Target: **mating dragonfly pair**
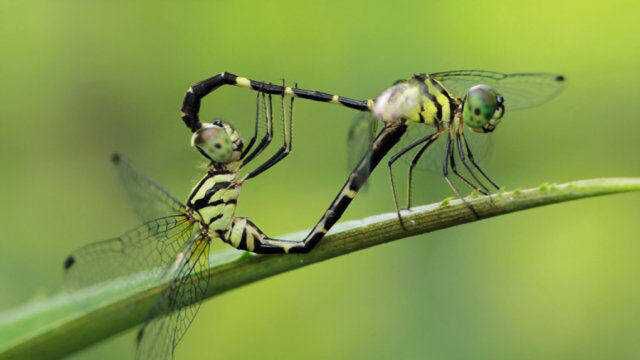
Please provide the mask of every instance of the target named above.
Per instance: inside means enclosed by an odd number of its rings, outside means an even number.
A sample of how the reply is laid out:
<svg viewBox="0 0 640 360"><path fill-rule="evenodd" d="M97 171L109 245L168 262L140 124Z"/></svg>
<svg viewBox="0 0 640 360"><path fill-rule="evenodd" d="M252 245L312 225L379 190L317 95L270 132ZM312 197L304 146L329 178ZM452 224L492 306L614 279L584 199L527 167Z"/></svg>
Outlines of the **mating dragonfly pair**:
<svg viewBox="0 0 640 360"><path fill-rule="evenodd" d="M462 197L450 179L449 170L468 187L484 194L491 193L484 181L497 189L497 185L476 162L464 128L485 134L493 132L506 112L539 105L555 97L563 87L565 79L562 75L543 73L525 73L507 74L485 71L452 71L430 74L417 74L407 79L397 81L375 99L359 100L317 91L256 81L225 72L193 85L186 93L182 108L182 120L192 132L191 144L209 161L206 173L197 183L184 204L154 181L137 172L123 156L114 153L112 160L126 189L132 204L143 224L117 238L94 243L81 248L65 259L64 264L69 282L74 286L82 286L105 281L141 271L154 271L154 277L169 282L137 335L137 359L172 358L176 347L197 313L199 301L207 290L209 279L202 275L208 264L211 242L218 238L236 248L257 253L303 253L312 250L339 219L380 161L401 139L409 126L423 126L434 130L412 142L392 156L388 161L397 212L402 224L392 170L393 163L415 150L409 168L409 191L414 168L429 147L440 137L446 137L442 175L457 196ZM261 174L285 158L291 151L292 139L293 103L296 98L336 104L358 111L368 113L383 124L382 129L369 142L368 148L324 214L304 239L294 241L270 238L248 219L234 215L241 187L245 182ZM254 135L246 144L231 124L218 120L207 123L201 122L198 115L202 99L225 84L250 89L257 93ZM283 132L283 144L270 158L249 171L244 171L269 145L273 139L274 119L273 96L279 97ZM456 155L471 176L466 178L456 167ZM265 125L265 134L258 140L261 123ZM471 212L478 216L472 206L468 205Z"/></svg>

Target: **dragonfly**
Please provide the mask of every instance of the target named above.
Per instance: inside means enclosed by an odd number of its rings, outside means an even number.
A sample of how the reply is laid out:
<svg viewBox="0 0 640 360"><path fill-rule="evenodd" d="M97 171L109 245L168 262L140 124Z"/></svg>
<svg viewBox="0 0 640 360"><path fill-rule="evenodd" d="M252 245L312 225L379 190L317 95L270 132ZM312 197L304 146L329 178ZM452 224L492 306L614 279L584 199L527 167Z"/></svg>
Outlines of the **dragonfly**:
<svg viewBox="0 0 640 360"><path fill-rule="evenodd" d="M246 143L231 124L219 119L203 123L198 118L201 96L194 101L190 100L194 94L199 94L197 83L186 92L185 101L189 106L182 106L183 115L199 121L192 128L191 144L208 162L206 173L195 185L184 203L179 200L157 182L138 171L126 157L116 152L111 158L132 205L142 224L118 237L89 244L74 251L64 260L67 288L80 288L120 278L127 280L130 275L144 271L152 282L161 281L168 284L162 291L157 302L148 313L136 337L136 359L173 359L176 348L194 319L211 281L206 275L210 248L213 241L220 240L235 248L259 254L307 253L315 247L346 209L358 189L367 179L369 172L365 167L353 173L313 229L301 241L270 238L248 218L236 216L235 212L241 188L245 182L263 173L285 158L292 148L293 97L288 93L281 93L282 145L269 158L251 170L246 170L273 141L273 94L257 92L254 134ZM385 154L393 143L389 135L372 144L375 154ZM264 124L265 132L258 141L260 124ZM373 155L372 163L379 161Z"/></svg>
<svg viewBox="0 0 640 360"><path fill-rule="evenodd" d="M80 288L120 278L126 281L128 276L145 271L152 282L162 280L168 284L162 291L157 302L153 305L136 337L136 359L172 359L178 345L198 312L200 299L204 299L210 280L203 274L208 265L210 247L213 241L220 240L235 248L258 253L283 253L295 248L297 243L269 240L248 218L235 216L239 193L244 182L263 173L276 163L275 155L289 152L291 145L291 128L294 99L290 97L286 106L284 96L281 103L284 140L279 152L251 170L244 171L267 147L272 140L274 111L271 95L258 94L256 104L256 122L254 135L246 145L239 133L230 123L217 119L203 125L191 136L191 143L208 161L206 172L193 188L185 202L179 200L157 182L138 171L126 157L116 152L111 158L132 205L142 224L118 237L89 244L74 251L64 261L67 289ZM266 123L266 132L260 141L256 141L259 122Z"/></svg>
<svg viewBox="0 0 640 360"><path fill-rule="evenodd" d="M413 173L429 148L441 137L445 138L441 169L442 177L454 194L464 202L477 219L479 213L464 199L452 180L452 175L471 189L485 195L499 189L498 185L478 163L465 128L486 136L493 133L507 112L539 106L555 98L564 88L567 79L563 74L530 72L522 73L504 73L482 70L456 70L434 73L417 73L407 78L398 80L373 99L355 99L321 91L287 87L250 79L227 72L222 72L191 87L184 98L182 118L186 126L193 130L199 127L199 120L193 110L199 108L199 99L225 85L234 86L268 94L286 95L318 102L331 103L368 114L365 120L354 122L349 132L349 143L354 145L348 156L360 159L333 204L337 206L335 215L315 231L327 230L343 212L379 162L405 135L409 126L432 130L400 149L388 159L387 164L396 212L401 225L406 229L402 219L393 170L394 165L398 159L407 157L413 153L408 171L407 201L405 209L411 208ZM366 143L364 157L357 148L358 144ZM382 129L374 136L376 122L382 122ZM466 175L458 165L463 164Z"/></svg>

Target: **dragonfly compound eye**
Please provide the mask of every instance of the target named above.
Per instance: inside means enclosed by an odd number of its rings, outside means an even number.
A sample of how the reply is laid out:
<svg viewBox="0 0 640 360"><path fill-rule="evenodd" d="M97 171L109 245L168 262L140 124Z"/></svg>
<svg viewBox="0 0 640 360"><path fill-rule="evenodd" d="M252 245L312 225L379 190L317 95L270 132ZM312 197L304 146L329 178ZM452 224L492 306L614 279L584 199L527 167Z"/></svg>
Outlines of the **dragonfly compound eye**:
<svg viewBox="0 0 640 360"><path fill-rule="evenodd" d="M480 84L472 87L468 90L463 109L463 119L465 124L474 130L480 132L491 132L485 130L489 129L493 130L504 113L503 97L496 92L496 90L489 86Z"/></svg>
<svg viewBox="0 0 640 360"><path fill-rule="evenodd" d="M212 123L204 123L200 129L193 134L192 139L192 146L196 146L202 154L213 162L223 164L238 160L242 146L242 142L239 138L236 131L232 129L229 125L217 120Z"/></svg>

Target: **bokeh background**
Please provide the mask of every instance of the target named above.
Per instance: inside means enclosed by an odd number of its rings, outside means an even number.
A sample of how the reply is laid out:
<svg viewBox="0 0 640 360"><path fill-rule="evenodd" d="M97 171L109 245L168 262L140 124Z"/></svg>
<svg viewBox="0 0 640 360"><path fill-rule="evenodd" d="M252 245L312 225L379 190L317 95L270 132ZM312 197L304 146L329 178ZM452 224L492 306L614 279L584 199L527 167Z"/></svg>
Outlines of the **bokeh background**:
<svg viewBox="0 0 640 360"><path fill-rule="evenodd" d="M640 175L637 144L640 139L640 49L637 1L555 1L551 2L471 1L302 2L294 1L127 2L123 1L3 1L0 7L0 75L2 116L0 122L0 221L0 309L8 309L55 292L62 280L61 261L70 250L94 240L111 237L136 224L107 160L111 151L119 150L180 197L185 197L198 174L199 155L187 146L190 135L177 116L181 100L189 84L224 70L267 81L294 80L302 86L357 97L372 97L395 80L415 73L471 68L505 71L550 71L564 73L569 80L565 92L551 104L524 112L511 114L494 134L494 152L486 167L508 189L583 178ZM177 359L243 358L252 359L637 359L640 352L640 289L638 281L640 195L628 194L563 204L495 218L373 248L262 281L207 301L177 352ZM325 208L347 175L346 136L353 112L338 107L301 101L296 103L295 150L288 160L244 187L239 210L272 235L308 228ZM229 88L206 100L203 119L224 116L249 134L254 97L246 91ZM382 166L374 175L368 191L357 199L344 218L353 219L393 209L386 172ZM133 332L128 332L70 357L76 359L132 359ZM416 187L420 204L451 195L438 176L424 173Z"/></svg>

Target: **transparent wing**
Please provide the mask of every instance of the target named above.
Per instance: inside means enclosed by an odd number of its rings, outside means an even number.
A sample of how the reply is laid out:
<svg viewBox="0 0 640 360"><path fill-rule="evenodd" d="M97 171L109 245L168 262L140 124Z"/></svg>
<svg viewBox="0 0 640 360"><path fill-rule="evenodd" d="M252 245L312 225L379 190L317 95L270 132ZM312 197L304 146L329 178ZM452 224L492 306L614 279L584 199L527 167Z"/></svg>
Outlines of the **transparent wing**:
<svg viewBox="0 0 640 360"><path fill-rule="evenodd" d="M176 215L153 220L125 233L119 237L93 243L80 248L67 257L64 262L65 274L65 288L71 289L83 287L102 282L145 270L151 270L155 271L150 278L161 275L162 268L173 262L177 253L182 249L191 236L194 225L185 215Z"/></svg>
<svg viewBox="0 0 640 360"><path fill-rule="evenodd" d="M370 112L362 112L355 116L349 129L347 140L348 148L348 171L351 172L367 153L378 131L380 123ZM414 169L438 175L442 174L442 166L445 154L446 136L441 136L423 155L416 165ZM467 136L470 146L473 150L474 158L480 165L485 160L491 158L494 146L493 137L474 133ZM413 142L433 132L433 128L418 124L410 124L406 133L390 153L395 154ZM408 152L400 160L406 164L410 164L415 154L421 147L417 147L412 151Z"/></svg>
<svg viewBox="0 0 640 360"><path fill-rule="evenodd" d="M540 105L556 97L562 90L566 81L565 77L559 74L545 73L518 73L506 74L497 72L478 70L458 70L454 71L440 72L429 75L443 83L447 89L455 95L462 98L470 87L479 84L484 84L494 87L504 98L507 115L509 110L515 110L533 107Z"/></svg>
<svg viewBox="0 0 640 360"><path fill-rule="evenodd" d="M349 130L347 139L348 155L348 159L347 163L348 167L347 171L352 172L360 162L364 156L368 154L372 144L378 132L379 122L370 112L359 112L353 119ZM366 190L367 183L365 183L362 190Z"/></svg>
<svg viewBox="0 0 640 360"><path fill-rule="evenodd" d="M183 213L185 209L181 202L172 195L154 180L137 171L123 154L115 153L110 158L116 169L122 184L126 191L130 204L142 222L145 222L168 215Z"/></svg>
<svg viewBox="0 0 640 360"><path fill-rule="evenodd" d="M200 302L208 288L209 279L204 270L207 269L210 244L209 240L196 236L175 258L175 262L164 276L169 279L173 279L149 314L148 319L138 333L136 359L173 359L174 351L194 319L200 307Z"/></svg>

